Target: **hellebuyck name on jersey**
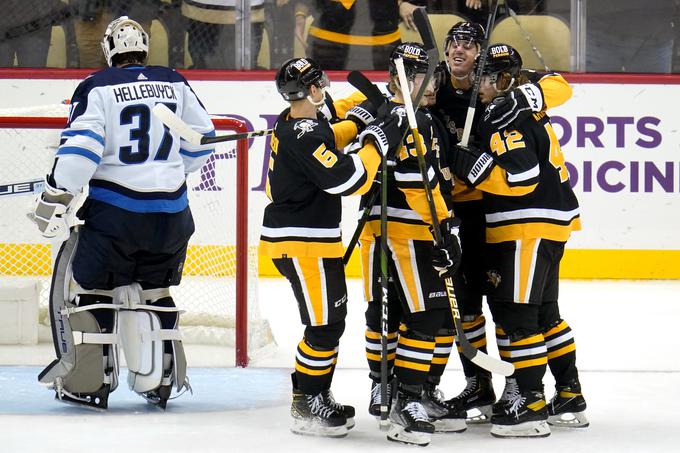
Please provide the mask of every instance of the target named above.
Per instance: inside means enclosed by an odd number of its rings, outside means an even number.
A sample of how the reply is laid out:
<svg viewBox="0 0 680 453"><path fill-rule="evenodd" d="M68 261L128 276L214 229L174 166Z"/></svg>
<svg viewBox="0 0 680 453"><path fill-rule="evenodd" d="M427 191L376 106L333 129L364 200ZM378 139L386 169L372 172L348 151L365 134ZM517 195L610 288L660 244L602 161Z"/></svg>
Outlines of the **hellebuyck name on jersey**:
<svg viewBox="0 0 680 453"><path fill-rule="evenodd" d="M175 112L193 129L204 135L215 135L214 127L207 113L184 77L172 69L156 66L130 66L123 68L109 68L96 72L81 82L72 98L72 107L67 127L62 133L53 175L58 186L76 193L89 184L89 198L110 204L132 212L180 212L188 206L185 176L202 166L214 150L213 145L192 145L164 126L152 113L152 108L160 102Z"/></svg>

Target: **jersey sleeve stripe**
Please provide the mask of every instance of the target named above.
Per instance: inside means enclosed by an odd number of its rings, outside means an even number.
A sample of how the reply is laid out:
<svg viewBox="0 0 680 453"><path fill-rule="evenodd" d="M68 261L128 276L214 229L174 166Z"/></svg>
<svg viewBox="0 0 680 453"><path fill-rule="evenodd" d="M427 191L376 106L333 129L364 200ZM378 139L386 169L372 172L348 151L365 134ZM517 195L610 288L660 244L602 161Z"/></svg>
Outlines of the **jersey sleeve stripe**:
<svg viewBox="0 0 680 453"><path fill-rule="evenodd" d="M204 156L210 154L216 150L213 148L205 150L197 151L190 151L186 149L182 148L180 148L180 154L190 157L199 157Z"/></svg>
<svg viewBox="0 0 680 453"><path fill-rule="evenodd" d="M395 172L394 176L397 181L404 182L422 182L422 177L420 172ZM433 169L429 168L427 173L429 181L433 181L435 177L435 173Z"/></svg>
<svg viewBox="0 0 680 453"><path fill-rule="evenodd" d="M507 178L509 183L517 183L529 181L538 178L540 171L538 163L532 168L521 173L517 173L513 174L511 173L507 173Z"/></svg>
<svg viewBox="0 0 680 453"><path fill-rule="evenodd" d="M357 188L359 183L362 182L362 178L366 173L360 158L357 154L352 154L348 156L351 158L355 168L355 170L352 174L347 181L337 186L325 189L326 192L332 194L342 194L347 192L351 193Z"/></svg>
<svg viewBox="0 0 680 453"><path fill-rule="evenodd" d="M58 149L56 155L67 155L69 154L82 156L92 161L98 165L101 161L101 157L95 153L87 149L81 147L71 146L63 146Z"/></svg>
<svg viewBox="0 0 680 453"><path fill-rule="evenodd" d="M104 139L101 135L94 132L90 130L66 130L62 132L61 137L62 140L69 138L69 137L82 136L88 137L93 139L103 146L105 145Z"/></svg>

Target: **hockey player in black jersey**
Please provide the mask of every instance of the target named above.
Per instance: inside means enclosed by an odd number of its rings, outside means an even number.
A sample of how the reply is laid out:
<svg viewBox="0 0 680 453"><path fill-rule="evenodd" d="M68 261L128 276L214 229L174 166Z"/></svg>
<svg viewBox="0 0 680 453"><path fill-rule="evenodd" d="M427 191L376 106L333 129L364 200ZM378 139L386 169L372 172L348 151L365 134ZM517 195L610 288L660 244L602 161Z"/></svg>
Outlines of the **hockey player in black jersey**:
<svg viewBox="0 0 680 453"><path fill-rule="evenodd" d="M453 209L457 218L461 219L460 238L463 252L460 274L456 280L456 291L465 332L470 342L486 353L486 321L482 311L483 290L487 277L483 266L484 230L485 223L480 191L467 185L459 179L454 178L453 199ZM444 50L446 57L443 81L437 92L436 103L430 110L445 126L449 134L449 142L455 146L462 134L474 80L474 69L485 34L482 26L473 22L458 22L450 28L444 41ZM560 105L571 97L571 88L561 75L554 73L538 73L531 71L523 71L528 77L527 83L509 90L497 100L497 107L490 115L490 120L507 124L548 108ZM459 353L467 384L465 389L457 396L447 401L460 409L468 411L468 423L488 422L495 399L490 373L478 367ZM476 143L476 130L482 116L483 108L476 108L472 126L471 142ZM442 148L442 156L447 154L448 148Z"/></svg>
<svg viewBox="0 0 680 453"><path fill-rule="evenodd" d="M503 403L494 406L491 433L499 437L541 437L550 435L548 423L563 426L582 427L588 424L584 412L586 405L582 395L576 366L575 345L571 329L560 316L558 305L559 266L569 234L581 228L578 201L569 184L569 176L558 140L545 113L538 112L503 125L489 114L506 100L497 97L529 82L521 72L522 59L515 49L505 44L494 44L489 48L480 88L480 100L490 106L485 110L478 134L481 149L456 147L452 168L455 174L469 185L483 191L483 204L486 223L487 273L494 276L494 285L487 296L497 329L497 339L501 357L515 365L514 382ZM544 397L542 380L547 365L556 379L557 392L548 405ZM564 421L567 413L571 422Z"/></svg>
<svg viewBox="0 0 680 453"><path fill-rule="evenodd" d="M455 269L460 252L454 226L441 193L432 163L433 144L432 120L424 110L418 108L416 116L426 150L427 171L440 224L433 225L419 168L412 134L408 134L402 146L397 150L394 168L387 174L387 247L389 276L391 283L389 290L395 292L401 307L401 319L395 317L390 309L388 361L393 365L396 387L389 418L392 424L388 436L390 440L419 445L428 445L436 424L448 431L461 431L465 429L464 415L457 416L437 399L437 383L429 380L431 372L440 373L436 369L442 358L448 357L453 341L450 331L452 323L445 287L439 272L448 273ZM380 201L375 201L361 237L361 251L366 297L369 302L366 314L367 324L367 353L375 397L379 395L379 354L381 284L379 278L380 246ZM423 82L428 63L426 50L419 43L405 43L396 47L390 58L390 89L395 95L387 105L387 110L402 110L404 96L414 96ZM412 93L402 93L399 87L395 62L396 58L402 57ZM445 250L441 250L434 245L431 228L440 228L446 240ZM446 253L451 259L444 264L432 258ZM448 340L448 348L438 342ZM443 328L447 332L446 336L441 335ZM425 91L433 92L431 85ZM402 323L397 334L400 319Z"/></svg>
<svg viewBox="0 0 680 453"><path fill-rule="evenodd" d="M354 423L354 407L338 404L333 398L330 388L337 357L339 340L344 330L347 299L340 226L341 210L341 195L364 194L370 188L383 154L400 144L402 133L395 118L386 117L367 126L362 121L346 120L331 125L317 110L324 104L324 93L329 81L320 66L311 59L297 58L284 63L276 75L277 90L291 105L280 114L274 127L266 190L271 202L265 209L260 244L260 252L272 258L276 267L289 281L298 304L302 323L306 326L304 336L298 345L293 379L292 428L293 433L337 437L345 436ZM358 138L363 145L356 153L344 154L339 151L356 138L359 129L363 129Z"/></svg>

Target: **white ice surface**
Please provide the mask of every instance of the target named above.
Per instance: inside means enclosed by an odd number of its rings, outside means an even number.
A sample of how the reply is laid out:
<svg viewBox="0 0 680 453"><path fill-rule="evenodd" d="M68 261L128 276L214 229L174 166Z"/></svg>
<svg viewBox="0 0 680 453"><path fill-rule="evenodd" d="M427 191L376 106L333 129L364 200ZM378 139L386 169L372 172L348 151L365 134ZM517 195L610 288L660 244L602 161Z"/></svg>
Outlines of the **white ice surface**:
<svg viewBox="0 0 680 453"><path fill-rule="evenodd" d="M53 402L51 394L37 384L36 375L52 358L51 346L0 348L0 363L21 363L30 365L0 366L0 452L235 452L246 451L274 453L305 450L319 452L400 451L416 448L388 442L366 410L369 386L363 348L363 305L359 280L349 280L349 313L333 388L337 400L357 407L356 426L345 439L326 439L295 436L289 432L290 374L296 345L302 332L291 290L283 279L263 280L260 287L261 308L272 327L279 347L255 357L248 370L220 366L233 363L233 352L222 348L189 348L189 364L202 367L189 369L194 393L170 402L165 414L149 406L125 387L125 370L121 372L122 384L110 399L110 409L102 414ZM560 296L562 314L574 330L578 347L578 361L591 427L583 430L553 429L553 435L544 439L492 439L486 427L471 427L463 434L435 435L426 452L477 452L673 452L680 451L680 337L676 333L680 319L680 281L563 281ZM449 398L459 391L464 383L458 360L453 356L441 386ZM552 382L549 376L545 378L548 397L552 396ZM502 379L495 379L497 393L502 389Z"/></svg>

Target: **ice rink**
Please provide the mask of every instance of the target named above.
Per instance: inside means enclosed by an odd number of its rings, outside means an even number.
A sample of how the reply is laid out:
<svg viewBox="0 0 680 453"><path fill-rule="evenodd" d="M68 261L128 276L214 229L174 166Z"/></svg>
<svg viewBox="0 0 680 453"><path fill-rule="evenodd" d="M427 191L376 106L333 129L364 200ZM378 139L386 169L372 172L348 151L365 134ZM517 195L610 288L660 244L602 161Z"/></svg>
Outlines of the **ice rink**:
<svg viewBox="0 0 680 453"><path fill-rule="evenodd" d="M0 400L1 452L231 452L250 451L271 453L308 450L316 452L403 451L416 448L389 442L366 411L370 387L363 349L363 304L359 280L349 280L349 316L333 386L336 400L357 407L356 427L344 439L325 439L295 436L289 432L290 378L295 346L302 336L296 306L287 283L281 279L266 279L260 285L261 311L271 324L278 346L258 353L247 370L233 368L233 350L220 347L189 347L188 355L193 393L170 402L165 413L153 408L129 391L125 383L126 370L121 370L122 386L109 398L110 409L102 414L53 402L52 394L38 385L36 375L53 357L52 345L0 348L0 363L15 365L0 365ZM563 316L573 328L576 337L579 368L591 426L580 430L554 429L550 437L543 439L495 439L488 434L488 426L471 426L464 434L435 434L427 451L438 452L619 452L680 452L680 338L676 333L680 319L680 281L563 281L560 299ZM441 387L449 398L462 389L464 381L457 357L452 357ZM503 389L503 378L494 378L497 394ZM546 396L552 397L552 382L546 377ZM495 347L490 344L490 353L495 354Z"/></svg>

